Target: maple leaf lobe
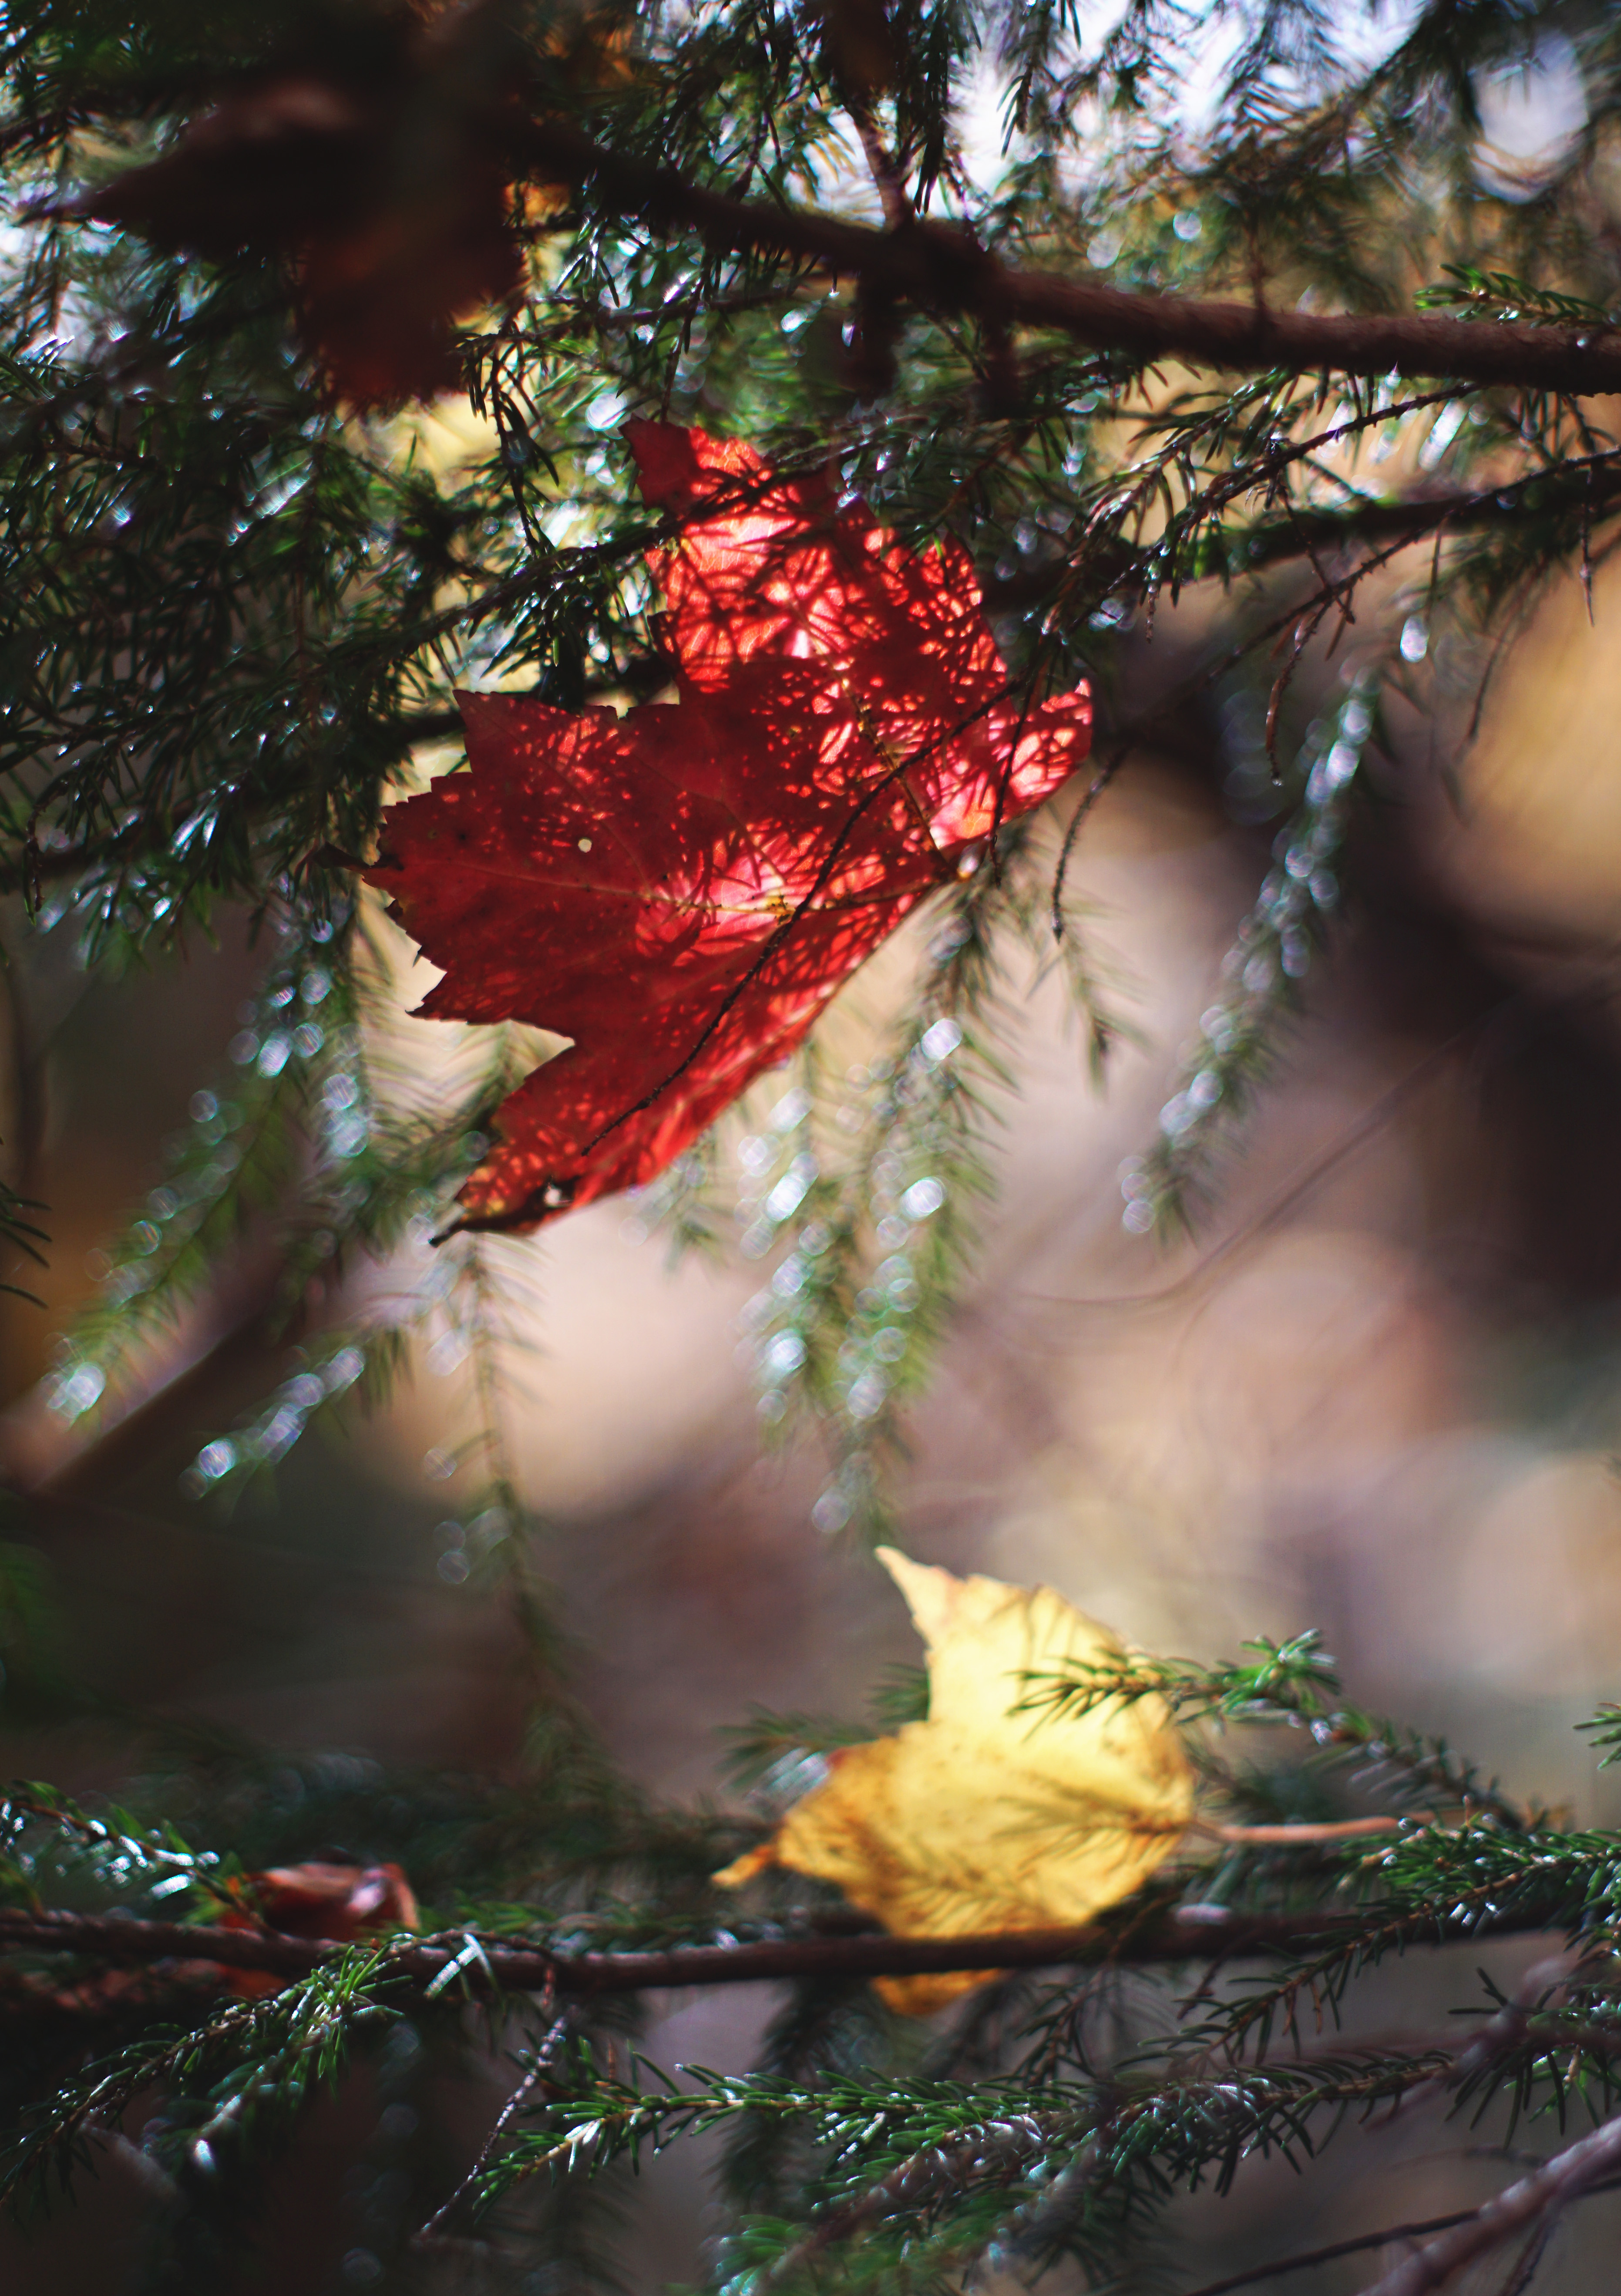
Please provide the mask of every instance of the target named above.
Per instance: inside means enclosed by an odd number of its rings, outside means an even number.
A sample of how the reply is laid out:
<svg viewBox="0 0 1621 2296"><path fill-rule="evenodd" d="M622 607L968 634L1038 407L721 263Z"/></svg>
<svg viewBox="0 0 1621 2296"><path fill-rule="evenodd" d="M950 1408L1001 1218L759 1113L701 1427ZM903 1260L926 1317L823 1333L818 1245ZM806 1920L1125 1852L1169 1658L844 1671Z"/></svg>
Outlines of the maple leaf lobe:
<svg viewBox="0 0 1621 2296"><path fill-rule="evenodd" d="M779 476L745 443L638 421L626 427L646 499L681 521L675 540L653 554L678 701L569 715L527 695L460 693L471 767L390 810L388 860L373 873L444 977L419 1009L434 1018L537 1024L574 1040L508 1098L496 1119L497 1145L462 1193L465 1226L532 1226L564 1208L653 1179L757 1076L793 1051L838 988L929 890L953 876L964 849L1052 792L1087 753L1091 711L1086 690L1035 706L1011 697L966 554L954 544L921 557L896 546L860 504L839 506L823 470Z"/></svg>

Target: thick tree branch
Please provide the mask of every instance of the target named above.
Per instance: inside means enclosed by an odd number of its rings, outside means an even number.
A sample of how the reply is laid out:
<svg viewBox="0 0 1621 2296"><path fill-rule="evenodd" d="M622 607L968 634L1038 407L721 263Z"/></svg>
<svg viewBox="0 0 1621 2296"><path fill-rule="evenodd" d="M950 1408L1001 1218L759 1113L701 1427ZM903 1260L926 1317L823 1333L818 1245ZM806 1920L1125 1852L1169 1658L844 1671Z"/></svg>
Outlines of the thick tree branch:
<svg viewBox="0 0 1621 2296"><path fill-rule="evenodd" d="M1140 293L1005 266L960 229L921 220L883 232L824 214L776 208L711 191L666 168L606 148L565 120L536 121L524 137L521 157L538 175L588 185L602 206L655 226L694 229L711 247L788 255L923 308L970 313L996 324L1053 328L1100 349L1118 351L1142 362L1167 358L1250 373L1278 368L1368 377L1434 378L1584 397L1621 392L1621 333L1600 324L1531 326L1413 314L1321 315L1231 301Z"/></svg>
<svg viewBox="0 0 1621 2296"><path fill-rule="evenodd" d="M1621 2115L1617 2116L1536 2170L1500 2193L1461 2224L1423 2246L1368 2287L1364 2296L1427 2296L1468 2266L1546 2217L1549 2212L1589 2192L1596 2183L1621 2168Z"/></svg>
<svg viewBox="0 0 1621 2296"><path fill-rule="evenodd" d="M1240 2271L1189 2292L1189 2296L1232 2296L1232 2292L1251 2287L1265 2280L1293 2275L1370 2249L1414 2242L1473 2221L1478 2211L1462 2209L1437 2218L1391 2226ZM1617 2190L1616 2182L1609 2180L1585 2187L1583 2198Z"/></svg>
<svg viewBox="0 0 1621 2296"><path fill-rule="evenodd" d="M456 1934L448 1940L399 1941L389 1950L391 1972L423 1984L442 1979L455 1964L472 1989L553 1989L559 1998L816 1977L851 1978L1114 1963L1137 1964L1223 1960L1332 1947L1366 1933L1367 1918L1352 1914L1221 1917L1204 1907L1135 1923L945 1938L907 1939L881 1933L804 1937L654 1950L561 1955ZM77 1954L121 1965L204 1961L295 1979L307 1974L340 1948L274 1933L53 1912L37 1914L0 1909L0 1949ZM1412 1941L1446 1942L1480 1935L1478 1926L1427 1920L1412 1923ZM1543 1931L1544 1919L1495 1922L1493 1935Z"/></svg>

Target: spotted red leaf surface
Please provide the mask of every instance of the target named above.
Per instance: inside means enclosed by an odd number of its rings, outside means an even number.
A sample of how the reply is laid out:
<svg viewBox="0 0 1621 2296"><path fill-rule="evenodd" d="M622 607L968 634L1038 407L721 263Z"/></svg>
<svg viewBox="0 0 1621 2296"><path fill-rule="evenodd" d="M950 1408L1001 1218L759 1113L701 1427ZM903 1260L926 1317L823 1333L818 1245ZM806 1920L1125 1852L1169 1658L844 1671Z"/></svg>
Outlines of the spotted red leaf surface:
<svg viewBox="0 0 1621 2296"><path fill-rule="evenodd" d="M644 497L680 521L676 540L655 555L677 701L569 715L526 696L461 694L471 767L392 810L374 880L394 894L402 922L446 975L419 1009L436 1018L539 1024L574 1040L503 1103L495 1148L462 1193L465 1225L514 1227L654 1177L759 1075L799 1043L833 992L929 890L955 875L968 849L1058 788L1086 754L1091 722L1086 690L1036 706L1011 695L966 554L954 545L920 555L896 545L859 503L839 507L823 475L776 477L747 445L653 423L630 425Z"/></svg>

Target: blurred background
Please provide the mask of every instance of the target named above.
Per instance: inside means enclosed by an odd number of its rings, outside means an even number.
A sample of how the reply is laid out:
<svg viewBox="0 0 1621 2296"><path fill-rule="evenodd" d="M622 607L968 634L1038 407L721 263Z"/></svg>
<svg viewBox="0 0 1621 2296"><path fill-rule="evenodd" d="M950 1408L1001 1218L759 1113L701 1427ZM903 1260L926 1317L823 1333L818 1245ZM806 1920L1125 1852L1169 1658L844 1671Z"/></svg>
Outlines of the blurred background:
<svg viewBox="0 0 1621 2296"><path fill-rule="evenodd" d="M1170 1251L1122 1229L1121 1166L1143 1150L1275 833L1247 695L1191 709L1153 750L1134 754L1084 829L1070 877L1117 1008L1134 1029L1094 1089L1059 982L1016 975L998 1202L899 1488L904 1543L924 1560L1055 1587L1148 1648L1215 1657L1254 1634L1321 1628L1355 1699L1451 1736L1519 1792L1613 1824L1621 1800L1572 1727L1617 1688L1621 1622L1621 1018L1614 961L1621 916L1621 684L1612 632L1621 597L1600 577L1592 624L1577 585L1556 592L1490 692L1479 739L1465 750L1434 658L1442 731L1399 718L1355 829L1355 890L1277 1071L1193 1236ZM49 1203L45 1307L5 1301L0 1469L14 1496L7 1537L37 1556L66 1666L102 1696L343 1764L437 1764L497 1774L519 1759L527 1693L503 1595L448 1539L473 1367L430 1324L399 1389L339 1444L314 1433L227 1517L182 1493L187 1463L282 1374L254 1315L270 1271L244 1251L233 1294L176 1332L143 1392L95 1429L49 1406L52 1339L92 1287L105 1236L160 1177L162 1144L229 1041L263 955L242 919L163 974L90 979L65 931L30 938L13 917L4 1010L13 1183ZM740 1317L759 1277L734 1250L675 1267L626 1201L604 1202L489 1253L509 1300L513 1454L577 1654L577 1686L616 1756L652 1792L686 1800L717 1793L716 1733L751 1704L856 1714L885 1666L918 1655L899 1598L860 1547L811 1524L825 1461L764 1445ZM1478 2199L1499 2171L1405 2128L1347 2152L1330 2204L1357 2226ZM102 2199L26 2250L4 2236L7 2287L117 2286L127 2262L114 2161ZM626 2269L647 2288L697 2276L707 2198L686 2158L662 2161ZM771 2003L749 1992L661 2004L645 2046L661 2060L743 2064ZM84 1718L6 1732L4 1764L78 1791L118 1785L122 1734ZM855 1062L900 997L924 922L855 980L831 1020L832 1057ZM1191 663L1201 627L1191 609L1129 650L1121 711ZM1288 2202L1277 2164L1257 2169L1220 2235L1284 2246ZM405 1016L427 981L399 943L397 1043L430 1070L440 1030ZM451 2120L471 2152L497 2102L470 2076ZM273 2232L266 2284L302 2273L304 2219ZM360 1283L419 1287L433 1271L427 1242ZM306 2180L299 2210L364 2211L354 2191ZM1387 2019L1426 1980L1404 1964L1379 1995ZM1485 1957L1506 1983L1534 1948L1504 1945ZM1339 663L1315 668L1324 709L1341 689ZM377 2117L350 2089L322 2112Z"/></svg>

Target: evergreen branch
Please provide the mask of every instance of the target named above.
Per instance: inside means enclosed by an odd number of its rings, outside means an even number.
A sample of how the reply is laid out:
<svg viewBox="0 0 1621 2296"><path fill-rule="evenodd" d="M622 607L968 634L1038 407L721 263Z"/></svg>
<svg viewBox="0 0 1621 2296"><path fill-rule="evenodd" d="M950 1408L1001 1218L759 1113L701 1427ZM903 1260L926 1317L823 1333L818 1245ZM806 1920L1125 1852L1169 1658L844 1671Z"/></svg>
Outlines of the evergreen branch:
<svg viewBox="0 0 1621 2296"><path fill-rule="evenodd" d="M1010 267L979 247L968 233L921 220L880 231L823 214L765 206L700 185L671 169L607 148L561 119L536 122L525 138L525 158L539 176L587 184L606 211L697 231L711 247L791 256L922 308L970 314L991 322L1053 328L1145 363L1169 357L1245 372L1336 373L1372 379L1396 374L1584 397L1621 392L1621 342L1605 322L1541 325L1397 314L1331 316L1190 297L1144 294Z"/></svg>
<svg viewBox="0 0 1621 2296"><path fill-rule="evenodd" d="M460 1232L452 1238L428 1289L445 1316L446 1339L471 1361L476 1425L451 1456L455 1466L473 1466L477 1478L463 1499L454 1546L441 1557L441 1571L467 1573L480 1561L502 1576L537 1690L556 1720L567 1708L572 1725L584 1725L564 1685L568 1644L557 1621L552 1591L535 1564L536 1523L522 1497L509 1439L513 1363L525 1348L512 1315L534 1291L516 1257L524 1243ZM487 1075L483 1106L487 1109L516 1082L518 1067L510 1031L503 1030ZM491 1256L505 1248L510 1257L499 1275L491 1267Z"/></svg>
<svg viewBox="0 0 1621 2296"><path fill-rule="evenodd" d="M971 2177L987 2174L1004 2180L1046 2159L1061 2132L1052 2116L1028 2111L1009 2111L1004 2104L1002 2113L972 2125L943 2144L936 2136L901 2160L856 2197L819 2217L760 2274L757 2286L777 2288L806 2271L827 2249L899 2212L914 2212L942 2193L950 2196Z"/></svg>
<svg viewBox="0 0 1621 2296"><path fill-rule="evenodd" d="M1620 449L1609 449L1486 488L1429 490L1392 497L1354 496L1337 509L1308 503L1291 504L1288 514L1221 528L1207 536L1200 555L1183 573L1183 581L1229 580L1237 572L1251 575L1304 558L1331 557L1355 548L1511 529L1530 515L1603 516L1621 496ZM1063 559L1006 577L991 576L983 586L986 603L995 611L1041 604L1053 594L1070 570L1070 562Z"/></svg>
<svg viewBox="0 0 1621 2296"><path fill-rule="evenodd" d="M1257 1655L1247 1661L1213 1665L1127 1653L1118 1661L1028 1674L1016 1710L1060 1720L1081 1718L1103 1704L1160 1698L1181 1722L1306 1729L1317 1750L1312 1759L1320 1766L1357 1764L1356 1784L1381 1779L1408 1808L1420 1796L1434 1797L1486 1819L1506 1834L1523 1834L1534 1815L1460 1756L1447 1742L1352 1707L1341 1695L1336 1664L1313 1629L1278 1644L1263 1636L1243 1645Z"/></svg>
<svg viewBox="0 0 1621 2296"><path fill-rule="evenodd" d="M111 835L77 845L33 841L19 864L19 883L35 894L46 883L83 877L91 871L121 865L162 849L172 840L176 824L161 816L143 816ZM404 756L414 746L460 735L463 723L459 709L419 710L390 726L377 721L368 731L382 758L391 750ZM334 865L347 865L340 856L332 855Z"/></svg>
<svg viewBox="0 0 1621 2296"><path fill-rule="evenodd" d="M110 2062L96 2066L31 2108L0 2155L0 2197L23 2208L46 2205L52 2166L61 2175L88 2138L114 2125L141 2093L172 2080L201 2087L209 2109L202 2122L168 2133L176 2152L209 2173L223 2140L242 2141L255 2121L291 2118L316 2080L332 2080L345 2059L351 2033L359 2023L394 2014L375 1999L374 1981L381 1957L378 1948L344 1947L268 2000L233 2005L217 2012L206 2024L175 2039L160 2032L143 2038Z"/></svg>
<svg viewBox="0 0 1621 2296"><path fill-rule="evenodd" d="M798 1774L806 1761L853 1745L869 1742L876 1732L864 1725L801 1713L778 1713L756 1706L744 1724L724 1726L721 1734L726 1743L722 1763L733 1784L740 1790L757 1789L764 1784L769 1787L785 1767Z"/></svg>
<svg viewBox="0 0 1621 2296"><path fill-rule="evenodd" d="M1147 1697L1164 1699L1183 1721L1215 1717L1225 1721L1284 1722L1327 1711L1327 1699L1340 1689L1336 1661L1322 1649L1321 1634L1309 1629L1280 1644L1259 1636L1243 1645L1258 1655L1249 1662L1214 1664L1126 1652L1118 1660L1026 1674L1024 1693L1014 1711L1080 1719L1106 1702L1134 1702Z"/></svg>
<svg viewBox="0 0 1621 2296"><path fill-rule="evenodd" d="M886 2013L870 1987L861 1981L834 1977L795 1982L768 2028L756 2070L770 2080L800 2091L859 2072L883 2046ZM735 2204L757 2211L768 2208L780 2214L791 2202L794 2186L808 2180L814 2158L806 2130L790 2118L767 2110L744 2113L728 2130L721 2173L723 2187Z"/></svg>
<svg viewBox="0 0 1621 2296"><path fill-rule="evenodd" d="M126 1409L119 1399L102 1410L88 1435L28 1488L29 1498L70 1499L102 1490L163 1453L173 1442L191 1440L201 1418L205 1423L219 1409L218 1394L233 1390L245 1374L262 1382L284 1363L286 1351L266 1337L267 1322L279 1288L279 1269L260 1268L255 1273L263 1279L245 1288L245 1298L195 1354L166 1368L165 1374ZM47 1398L57 1404L77 1398L47 1386ZM80 1362L69 1373L71 1378L100 1367Z"/></svg>
<svg viewBox="0 0 1621 2296"><path fill-rule="evenodd" d="M1011 924L1030 933L1036 908L1027 824L1003 831L982 865L939 897L940 916L907 1015L864 1069L847 1072L848 1099L829 1111L815 1090L798 1090L773 1110L769 1128L781 1144L757 1170L741 1246L749 1257L765 1257L789 1217L802 1220L793 1247L742 1311L758 1365L760 1416L775 1427L796 1404L821 1425L835 1455L835 1472L813 1508L812 1521L827 1533L857 1521L868 1534L883 1529L886 1467L905 1451L901 1410L923 1384L972 1260L976 1217L995 1193L988 1140L1013 1078L993 1041L1010 1020L998 931ZM854 1152L841 1157L812 1136L813 1120L831 1115L835 1129L854 1136ZM1090 1015L1092 1047L1120 1032L1095 1002ZM764 1155L771 1140L756 1136L743 1146ZM815 1086L820 1070L807 1059L806 1084Z"/></svg>
<svg viewBox="0 0 1621 2296"><path fill-rule="evenodd" d="M83 1310L65 1357L45 1389L52 1409L70 1424L102 1405L110 1448L122 1453L170 1424L228 1357L274 1360L302 1330L348 1250L363 1248L377 1258L396 1241L421 1192L454 1152L454 1136L393 1161L368 1150L370 1129L350 951L324 926L293 941L270 972L230 1051L241 1078L193 1098L192 1128L173 1143L168 1172L114 1247L98 1299ZM371 1335L337 1332L316 1341L239 1439L216 1439L192 1468L192 1495L223 1488L285 1455L314 1411L342 1396L367 1369ZM220 1263L273 1225L277 1230L271 1263L243 1285L249 1301L200 1360L151 1380L155 1360L188 1301L218 1287ZM88 1461L84 1453L66 1471L82 1480ZM121 1390L148 1390L128 1409Z"/></svg>
<svg viewBox="0 0 1621 2296"><path fill-rule="evenodd" d="M105 1888L127 1889L133 1882L150 1888L154 1881L160 1897L185 1883L218 1895L214 1875L223 1862L216 1852L192 1852L171 1826L160 1831L144 1826L123 1809L111 1808L105 1818L90 1814L56 1789L38 1783L13 1785L0 1801L0 1854L15 1881L34 1896L43 1861L40 1852L26 1841L30 1827L43 1826L52 1840L54 1871L90 1874Z"/></svg>
<svg viewBox="0 0 1621 2296"><path fill-rule="evenodd" d="M1599 1769L1609 1768L1621 1761L1621 1706L1612 1702L1605 1702L1594 1716L1575 1726L1579 1732L1591 1734L1590 1741L1593 1750L1599 1756Z"/></svg>
<svg viewBox="0 0 1621 2296"><path fill-rule="evenodd" d="M799 2121L826 2161L811 2194L820 2204L802 2228L768 2222L752 2226L749 2243L762 2284L791 2282L834 2245L865 2236L900 2238L909 2276L1014 2254L1044 2261L1063 2243L1057 2219L1109 2206L1130 2210L1136 2195L1177 2184L1195 2190L1208 2175L1224 2193L1243 2158L1277 2151L1289 2160L1316 2151L1312 2125L1322 2115L1398 2105L1443 2072L1451 2051L1445 2043L1393 2051L1375 2046L1282 2064L1208 2068L1175 2060L1160 2070L1140 2062L1115 2080L1028 2084L1006 2078L977 2085L834 2077L815 2087L774 2075L719 2076L690 2067L700 2086L679 2092L651 2065L663 2094L602 2079L544 2112L536 2129L519 2133L486 2181L488 2199L544 2169L555 2177L638 2158L643 2148L752 2114Z"/></svg>
<svg viewBox="0 0 1621 2296"><path fill-rule="evenodd" d="M1305 800L1274 840L1275 862L1222 966L1230 987L1200 1018L1199 1035L1158 1116L1158 1137L1146 1157L1135 1160L1121 1184L1127 1199L1122 1222L1128 1231L1170 1233L1191 1226L1191 1201L1203 1185L1217 1143L1229 1138L1276 1057L1276 1038L1285 1018L1296 1006L1326 920L1339 898L1339 866L1356 775L1375 726L1378 677L1366 671L1358 676L1331 729L1302 761L1306 768Z"/></svg>
<svg viewBox="0 0 1621 2296"><path fill-rule="evenodd" d="M870 1697L870 1722L862 1724L802 1713L781 1713L758 1706L752 1707L746 1723L722 1726L718 1734L725 1748L722 1763L733 1786L774 1802L790 1800L805 1791L806 1767L825 1755L927 1718L929 1701L929 1677L925 1667L898 1666L889 1669Z"/></svg>
<svg viewBox="0 0 1621 2296"><path fill-rule="evenodd" d="M1252 2044L1264 2054L1276 2023L1296 2035L1300 1996L1308 1996L1319 2021L1326 2009L1335 2016L1352 1980L1412 1940L1497 1931L1504 1923L1564 1931L1596 1956L1613 1953L1621 1926L1621 1842L1608 1833L1504 1833L1488 1820L1449 1828L1416 1824L1394 1837L1391 1846L1360 1860L1361 1876L1370 1895L1358 1917L1321 1950L1306 1944L1284 1974L1226 2003L1202 2030L1208 2046L1236 2055ZM1524 2005L1508 2004L1492 2043L1505 2046L1526 2031ZM1478 2072L1465 2066L1467 2079L1485 2079L1489 2066Z"/></svg>

